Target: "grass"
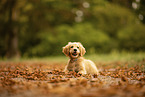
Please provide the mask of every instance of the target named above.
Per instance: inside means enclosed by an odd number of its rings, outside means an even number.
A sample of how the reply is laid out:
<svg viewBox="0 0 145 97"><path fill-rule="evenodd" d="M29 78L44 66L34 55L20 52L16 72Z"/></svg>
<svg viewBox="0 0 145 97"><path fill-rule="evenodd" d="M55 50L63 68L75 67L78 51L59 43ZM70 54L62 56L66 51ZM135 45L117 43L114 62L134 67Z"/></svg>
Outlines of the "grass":
<svg viewBox="0 0 145 97"><path fill-rule="evenodd" d="M107 54L89 55L85 57L88 58L94 61L103 62L112 62L119 61L123 62L134 61L143 61L141 60L145 59L145 53L144 52L134 53L122 53L112 52L114 53Z"/></svg>
<svg viewBox="0 0 145 97"><path fill-rule="evenodd" d="M83 56L87 59L89 59L95 62L96 63L108 64L116 62L125 63L132 64L136 65L134 64L139 63L142 65L145 65L143 61L145 60L145 52L131 53L124 52L120 53L116 52L111 52L113 53L105 54L99 54L87 55ZM36 57L32 58L27 58L11 59L2 59L0 62L38 62L42 63L40 62L51 63L67 63L67 61L69 58L64 55L62 56L52 56L40 58Z"/></svg>
<svg viewBox="0 0 145 97"><path fill-rule="evenodd" d="M90 59L96 62L112 62L119 61L123 62L134 61L140 61L145 60L145 52L131 53L124 52L126 53L111 52L113 53L105 54L96 54L88 55L84 55L85 58ZM41 62L39 61L52 62L66 62L69 58L64 55L65 56L51 56L39 58L40 57L27 58L11 59L1 59L0 62L2 61L6 61L4 62L9 61L17 62L26 61L37 61Z"/></svg>

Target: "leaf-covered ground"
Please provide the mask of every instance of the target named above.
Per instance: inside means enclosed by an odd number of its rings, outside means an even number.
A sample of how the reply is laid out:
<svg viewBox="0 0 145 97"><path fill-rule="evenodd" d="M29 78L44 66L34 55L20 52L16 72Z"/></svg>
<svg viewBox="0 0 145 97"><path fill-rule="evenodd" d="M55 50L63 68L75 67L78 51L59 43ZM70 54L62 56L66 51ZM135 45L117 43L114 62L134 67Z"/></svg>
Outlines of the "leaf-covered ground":
<svg viewBox="0 0 145 97"><path fill-rule="evenodd" d="M145 97L145 75L144 68L145 60L139 63L141 64L136 64L128 67L128 63L123 63L117 62L102 64L97 64L97 68L98 67L100 71L100 75L92 75L88 74L86 75L76 74L75 72L71 72L67 73L63 72L64 64L65 63L50 63L28 62L1 62L0 65L0 97L99 97L97 96L106 97Z"/></svg>

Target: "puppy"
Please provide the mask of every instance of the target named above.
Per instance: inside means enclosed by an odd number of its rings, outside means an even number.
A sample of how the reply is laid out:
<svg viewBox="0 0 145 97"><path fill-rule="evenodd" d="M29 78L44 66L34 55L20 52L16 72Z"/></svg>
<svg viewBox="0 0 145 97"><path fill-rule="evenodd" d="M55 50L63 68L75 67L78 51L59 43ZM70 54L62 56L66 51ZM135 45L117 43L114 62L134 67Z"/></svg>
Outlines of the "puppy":
<svg viewBox="0 0 145 97"><path fill-rule="evenodd" d="M98 70L95 64L90 60L84 59L83 56L86 52L84 47L83 46L80 42L70 42L64 47L63 48L63 53L70 58L68 63L67 66L66 66L64 71L74 71L78 73L85 74L90 74L88 73L93 74L98 74Z"/></svg>

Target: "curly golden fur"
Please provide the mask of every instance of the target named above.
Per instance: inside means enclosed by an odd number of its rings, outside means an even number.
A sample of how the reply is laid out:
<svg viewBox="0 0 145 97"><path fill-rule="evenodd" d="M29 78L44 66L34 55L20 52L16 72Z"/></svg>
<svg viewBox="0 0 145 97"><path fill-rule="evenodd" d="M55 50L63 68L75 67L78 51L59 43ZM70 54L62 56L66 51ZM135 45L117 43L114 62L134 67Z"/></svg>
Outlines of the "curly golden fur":
<svg viewBox="0 0 145 97"><path fill-rule="evenodd" d="M88 73L93 74L98 74L98 70L95 64L90 60L84 59L83 56L86 52L85 48L83 46L80 42L70 42L64 47L63 48L63 53L70 58L68 63L66 67L65 66L65 71L74 71L78 73L85 74L90 74Z"/></svg>

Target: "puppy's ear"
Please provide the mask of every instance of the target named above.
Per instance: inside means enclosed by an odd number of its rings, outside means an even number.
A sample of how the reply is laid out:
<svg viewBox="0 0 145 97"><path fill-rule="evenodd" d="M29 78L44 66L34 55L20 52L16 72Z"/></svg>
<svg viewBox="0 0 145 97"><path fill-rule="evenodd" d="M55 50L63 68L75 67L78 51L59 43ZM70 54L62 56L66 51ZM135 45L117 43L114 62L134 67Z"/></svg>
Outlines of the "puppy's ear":
<svg viewBox="0 0 145 97"><path fill-rule="evenodd" d="M80 42L78 42L79 44L80 52L80 56L83 56L86 52L85 48L83 46Z"/></svg>
<svg viewBox="0 0 145 97"><path fill-rule="evenodd" d="M63 48L62 52L67 56L69 56L69 44L64 47Z"/></svg>

